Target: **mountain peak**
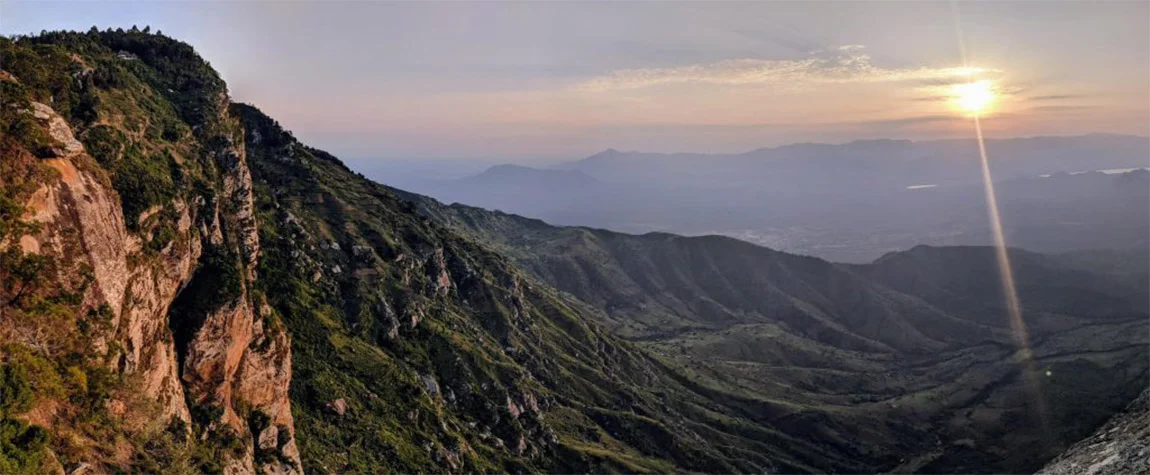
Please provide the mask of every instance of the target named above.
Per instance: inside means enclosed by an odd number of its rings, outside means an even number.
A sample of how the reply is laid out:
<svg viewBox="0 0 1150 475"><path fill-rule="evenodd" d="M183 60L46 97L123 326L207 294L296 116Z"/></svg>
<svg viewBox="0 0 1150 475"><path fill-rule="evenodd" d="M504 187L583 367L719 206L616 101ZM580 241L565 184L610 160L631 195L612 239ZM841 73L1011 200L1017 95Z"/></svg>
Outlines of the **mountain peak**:
<svg viewBox="0 0 1150 475"><path fill-rule="evenodd" d="M547 187L586 187L598 182L593 178L580 170L544 169L515 164L503 164L490 167L479 174L464 178L459 180L460 182L477 185L505 187L509 186L522 187L526 186Z"/></svg>
<svg viewBox="0 0 1150 475"><path fill-rule="evenodd" d="M616 157L625 154L625 153L613 148L608 148L600 152L589 156L581 160L590 160L607 159Z"/></svg>

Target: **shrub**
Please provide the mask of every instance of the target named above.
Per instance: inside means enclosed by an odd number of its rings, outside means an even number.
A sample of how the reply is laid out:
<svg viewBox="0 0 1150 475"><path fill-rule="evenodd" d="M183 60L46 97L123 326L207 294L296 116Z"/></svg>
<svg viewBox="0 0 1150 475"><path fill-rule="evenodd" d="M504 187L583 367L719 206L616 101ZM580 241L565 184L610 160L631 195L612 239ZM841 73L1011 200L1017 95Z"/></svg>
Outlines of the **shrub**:
<svg viewBox="0 0 1150 475"><path fill-rule="evenodd" d="M107 166L114 164L119 157L126 141L123 133L113 127L106 125L97 125L87 130L81 138L88 153L101 164Z"/></svg>
<svg viewBox="0 0 1150 475"><path fill-rule="evenodd" d="M18 414L30 409L34 399L34 394L29 381L26 367L8 364L0 367L0 415Z"/></svg>
<svg viewBox="0 0 1150 475"><path fill-rule="evenodd" d="M0 366L0 473L38 473L44 449L48 440L48 434L38 427L31 426L10 416L29 410L36 399L33 386L29 379L28 370L25 366L12 363Z"/></svg>
<svg viewBox="0 0 1150 475"><path fill-rule="evenodd" d="M0 418L0 473L11 474L25 474L40 473L46 445L49 438L47 432L38 427L29 425L21 421L9 418Z"/></svg>
<svg viewBox="0 0 1150 475"><path fill-rule="evenodd" d="M173 197L175 188L172 173L171 155L149 156L134 145L129 145L121 158L113 168L113 186L120 195L125 223L130 230L137 231L139 225L138 221L139 215L153 205L164 203Z"/></svg>

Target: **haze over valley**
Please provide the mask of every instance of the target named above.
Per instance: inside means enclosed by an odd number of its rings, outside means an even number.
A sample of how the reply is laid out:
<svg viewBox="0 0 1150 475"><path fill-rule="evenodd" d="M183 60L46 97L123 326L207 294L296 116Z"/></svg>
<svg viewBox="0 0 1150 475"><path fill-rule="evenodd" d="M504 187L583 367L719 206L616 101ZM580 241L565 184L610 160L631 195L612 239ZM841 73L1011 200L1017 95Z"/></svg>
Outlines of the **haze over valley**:
<svg viewBox="0 0 1150 475"><path fill-rule="evenodd" d="M853 142L841 145L801 144L754 151L738 155L654 154L610 150L582 159L539 168L499 164L467 176L447 178L472 171L453 163L425 163L420 170L382 162L367 171L369 177L441 199L538 218L554 224L585 226L635 233L658 231L689 235L722 234L777 249L844 262L869 262L888 252L908 249L917 244L948 245L988 245L992 243L978 161L978 147L973 140L919 142L885 140ZM993 165L1008 242L1022 248L1050 252L1098 249L1142 249L1150 242L1150 139L1142 136L1098 135L991 140L986 147L997 158Z"/></svg>

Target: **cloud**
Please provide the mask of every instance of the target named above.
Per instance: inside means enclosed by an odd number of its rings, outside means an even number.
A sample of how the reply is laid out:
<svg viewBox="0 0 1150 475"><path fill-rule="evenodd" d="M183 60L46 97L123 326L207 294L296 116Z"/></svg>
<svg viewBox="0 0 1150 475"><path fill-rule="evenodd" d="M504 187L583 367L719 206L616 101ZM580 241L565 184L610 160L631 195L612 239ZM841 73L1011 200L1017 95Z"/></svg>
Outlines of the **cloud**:
<svg viewBox="0 0 1150 475"><path fill-rule="evenodd" d="M895 119L875 120L857 121L852 123L852 125L887 126L904 126L920 124L944 122L954 122L960 118L953 115L927 115L925 116L918 116Z"/></svg>
<svg viewBox="0 0 1150 475"><path fill-rule="evenodd" d="M1087 105L1041 105L1028 108L1027 111L1038 112L1044 112L1067 113L1095 109L1097 106Z"/></svg>
<svg viewBox="0 0 1150 475"><path fill-rule="evenodd" d="M845 45L830 51L815 53L806 58L793 60L781 60L746 58L668 68L647 68L618 70L608 74L592 78L578 85L577 90L592 92L637 89L655 86L677 84L701 84L734 86L777 85L800 88L817 84L874 83L913 81L948 84L966 80L973 76L1000 72L992 69L959 67L937 68L928 67L910 68L885 68L872 64L870 55L862 53L863 45Z"/></svg>
<svg viewBox="0 0 1150 475"><path fill-rule="evenodd" d="M1072 99L1079 99L1087 96L1080 94L1054 94L1052 95L1046 95L1034 96L1026 98L1029 101L1041 102L1046 101L1058 101Z"/></svg>

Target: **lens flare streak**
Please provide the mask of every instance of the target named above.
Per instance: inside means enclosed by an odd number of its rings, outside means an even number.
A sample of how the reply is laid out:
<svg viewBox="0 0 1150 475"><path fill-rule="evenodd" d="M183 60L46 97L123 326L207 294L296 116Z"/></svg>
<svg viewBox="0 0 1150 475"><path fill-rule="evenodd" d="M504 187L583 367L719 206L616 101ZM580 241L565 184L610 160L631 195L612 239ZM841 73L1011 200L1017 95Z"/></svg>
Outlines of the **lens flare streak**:
<svg viewBox="0 0 1150 475"><path fill-rule="evenodd" d="M987 209L995 251L995 255L1013 339L1017 349L1017 355L1026 387L1030 395L1036 412L1043 427L1047 426L1045 405L1041 390L1035 358L1029 343L1029 334L1022 314L1020 302L1006 244L998 205L979 117L975 115L974 122L980 157L982 178L984 186Z"/></svg>
<svg viewBox="0 0 1150 475"><path fill-rule="evenodd" d="M1003 231L1002 224L979 115L990 101L989 98L982 107L968 108L972 112L981 165L981 171L988 215L995 251L996 260L1008 315L1013 340L1017 349L1016 354L1026 389L1029 394L1032 407L1045 434L1049 434L1046 430L1049 425L1034 354L1030 347L1028 331L1023 316ZM953 0L950 3L959 47L964 66L969 66L965 43L958 10L958 3Z"/></svg>

